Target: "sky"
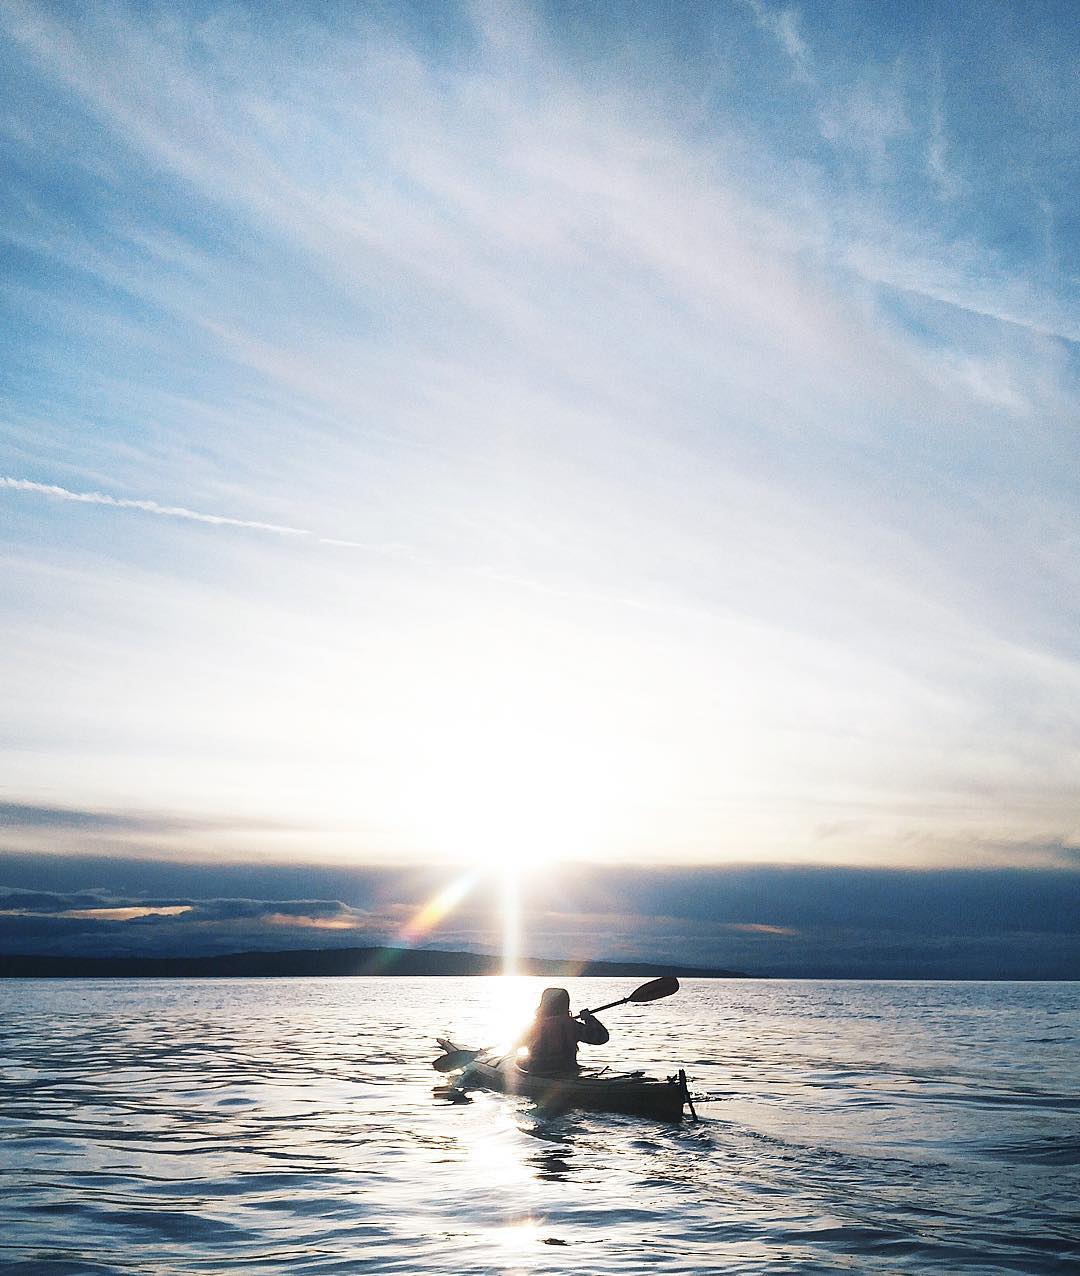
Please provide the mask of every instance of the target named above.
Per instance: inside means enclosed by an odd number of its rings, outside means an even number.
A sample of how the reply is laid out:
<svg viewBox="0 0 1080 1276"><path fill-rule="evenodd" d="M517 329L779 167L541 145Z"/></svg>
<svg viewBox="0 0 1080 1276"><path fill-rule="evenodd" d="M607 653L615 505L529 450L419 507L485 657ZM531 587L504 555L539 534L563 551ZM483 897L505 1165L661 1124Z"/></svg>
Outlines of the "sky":
<svg viewBox="0 0 1080 1276"><path fill-rule="evenodd" d="M791 887L843 869L845 882L929 880L1004 917L1017 872L1061 885L1080 875L1080 213L1080 36L1071 4L624 3L468 4L14 3L0 8L0 891L102 891L85 908L131 909L150 896L153 864L187 865L192 885L169 898L225 898L204 868L238 864L227 898L369 908L356 878L324 898L302 887L330 868L457 893L523 862L534 947L555 944L535 902L551 883L602 873L617 895L640 870L687 882L758 870ZM649 930L657 946L739 956L718 926L810 926L776 894L743 896L735 918L715 885L712 932ZM1031 947L1035 910L1002 928L1002 953ZM635 935L661 912L661 894L616 912ZM300 873L261 897L251 886L262 864ZM411 922L377 910L379 935L414 940ZM350 929L274 923L286 942ZM122 889L90 868L113 860L132 865ZM906 926L923 905L900 889L893 920ZM101 946L147 918L113 916ZM402 908L432 897L402 886ZM487 942L479 919L458 937ZM992 907L973 882L998 883Z"/></svg>

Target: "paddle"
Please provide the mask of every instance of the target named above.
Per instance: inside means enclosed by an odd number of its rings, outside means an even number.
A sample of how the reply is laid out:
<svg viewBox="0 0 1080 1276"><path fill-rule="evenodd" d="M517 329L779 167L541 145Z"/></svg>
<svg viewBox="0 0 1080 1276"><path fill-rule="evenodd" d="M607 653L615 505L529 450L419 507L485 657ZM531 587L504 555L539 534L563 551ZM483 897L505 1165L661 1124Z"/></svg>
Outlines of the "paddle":
<svg viewBox="0 0 1080 1276"><path fill-rule="evenodd" d="M587 1011L578 1012L578 1018L586 1014L595 1014L627 1003L644 1004L668 997L678 991L680 986L677 978L670 976L654 979L640 986L628 996ZM468 1067L484 1050L453 1050L433 1061L432 1067L441 1074L456 1071Z"/></svg>
<svg viewBox="0 0 1080 1276"><path fill-rule="evenodd" d="M582 1010L577 1017L587 1014L592 1015L627 1003L642 1004L665 998L677 992L680 986L677 978L670 976L658 978L643 984L628 996L598 1007L593 1010Z"/></svg>

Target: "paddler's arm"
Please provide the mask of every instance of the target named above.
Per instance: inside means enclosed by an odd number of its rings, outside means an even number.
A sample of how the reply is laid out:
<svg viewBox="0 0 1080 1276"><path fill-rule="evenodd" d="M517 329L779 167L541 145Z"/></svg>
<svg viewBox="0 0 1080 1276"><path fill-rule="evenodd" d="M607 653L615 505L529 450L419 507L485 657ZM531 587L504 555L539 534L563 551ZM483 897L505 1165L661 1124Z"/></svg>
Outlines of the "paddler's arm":
<svg viewBox="0 0 1080 1276"><path fill-rule="evenodd" d="M577 1020L577 1036L579 1041L591 1045L602 1045L608 1042L609 1038L608 1030L604 1026L596 1017L587 1011L581 1011Z"/></svg>

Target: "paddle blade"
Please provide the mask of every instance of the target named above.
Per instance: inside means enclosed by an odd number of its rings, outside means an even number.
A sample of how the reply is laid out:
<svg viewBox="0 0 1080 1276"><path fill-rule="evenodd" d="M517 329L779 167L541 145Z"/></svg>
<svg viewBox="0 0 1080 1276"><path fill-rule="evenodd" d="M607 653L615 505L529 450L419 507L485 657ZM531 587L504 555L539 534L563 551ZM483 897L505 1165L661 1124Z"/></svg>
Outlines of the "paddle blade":
<svg viewBox="0 0 1080 1276"><path fill-rule="evenodd" d="M476 1050L454 1050L433 1061L432 1066L437 1072L447 1073L463 1069L473 1062L482 1051Z"/></svg>
<svg viewBox="0 0 1080 1276"><path fill-rule="evenodd" d="M680 986L677 978L672 975L655 979L641 986L626 999L632 1003L643 1003L655 1001L672 995L678 991Z"/></svg>

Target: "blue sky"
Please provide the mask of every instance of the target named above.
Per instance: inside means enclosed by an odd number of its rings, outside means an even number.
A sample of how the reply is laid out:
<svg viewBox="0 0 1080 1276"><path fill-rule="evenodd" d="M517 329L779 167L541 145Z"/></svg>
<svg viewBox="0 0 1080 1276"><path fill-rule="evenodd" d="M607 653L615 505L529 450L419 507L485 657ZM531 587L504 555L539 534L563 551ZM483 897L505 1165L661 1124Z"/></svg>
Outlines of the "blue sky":
<svg viewBox="0 0 1080 1276"><path fill-rule="evenodd" d="M0 492L4 713L0 774L7 850L351 864L548 862L1075 868L1080 835L1080 598L1077 28L1070 4L786 5L421 5L9 4L0 13L0 166Z"/></svg>

